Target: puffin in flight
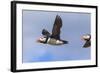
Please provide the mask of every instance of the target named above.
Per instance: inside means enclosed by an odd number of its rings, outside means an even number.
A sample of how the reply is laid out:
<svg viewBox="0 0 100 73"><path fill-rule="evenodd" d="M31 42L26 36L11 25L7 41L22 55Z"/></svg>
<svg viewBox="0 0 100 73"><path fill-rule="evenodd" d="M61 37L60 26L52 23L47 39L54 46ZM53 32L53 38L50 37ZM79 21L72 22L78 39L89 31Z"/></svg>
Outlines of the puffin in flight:
<svg viewBox="0 0 100 73"><path fill-rule="evenodd" d="M47 44L56 45L60 45L67 44L69 42L61 39L60 40L60 36L62 24L62 20L60 16L58 15L57 14L53 25L52 33L50 33L45 29L42 30L42 33L43 37L40 37L37 41L40 43Z"/></svg>
<svg viewBox="0 0 100 73"><path fill-rule="evenodd" d="M83 35L82 38L85 42L85 45L84 43L83 48L87 48L91 46L91 35L89 34L85 34L87 35Z"/></svg>

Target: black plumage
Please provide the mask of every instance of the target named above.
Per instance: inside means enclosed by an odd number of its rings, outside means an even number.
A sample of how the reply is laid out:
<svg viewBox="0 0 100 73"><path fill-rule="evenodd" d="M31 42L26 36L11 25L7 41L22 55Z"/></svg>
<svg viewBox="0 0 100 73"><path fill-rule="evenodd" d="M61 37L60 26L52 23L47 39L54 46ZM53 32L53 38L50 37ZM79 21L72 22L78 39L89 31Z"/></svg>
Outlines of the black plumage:
<svg viewBox="0 0 100 73"><path fill-rule="evenodd" d="M58 15L57 14L53 25L52 33L51 34L45 29L42 30L42 34L46 37L48 37L58 40L63 41L64 44L68 43L68 41L62 40L61 40L60 36L62 24L62 20L60 16Z"/></svg>
<svg viewBox="0 0 100 73"><path fill-rule="evenodd" d="M50 35L50 33L45 29L43 29L42 32L43 35L49 37Z"/></svg>
<svg viewBox="0 0 100 73"><path fill-rule="evenodd" d="M61 30L60 30L62 26L62 21L61 17L57 15L53 26L51 38L54 38L60 40L60 36Z"/></svg>
<svg viewBox="0 0 100 73"><path fill-rule="evenodd" d="M90 39L88 42L87 40L83 46L85 48L90 47L91 44Z"/></svg>
<svg viewBox="0 0 100 73"><path fill-rule="evenodd" d="M84 43L83 48L86 48L91 46L91 35L89 34L85 36L87 36L90 38L83 38L85 41L85 45Z"/></svg>

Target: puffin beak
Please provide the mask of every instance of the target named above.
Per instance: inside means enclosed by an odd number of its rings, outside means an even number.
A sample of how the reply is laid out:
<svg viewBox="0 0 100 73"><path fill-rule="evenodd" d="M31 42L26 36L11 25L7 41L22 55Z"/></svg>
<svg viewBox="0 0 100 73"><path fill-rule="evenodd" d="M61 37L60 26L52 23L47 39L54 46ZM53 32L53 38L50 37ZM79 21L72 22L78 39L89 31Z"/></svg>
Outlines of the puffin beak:
<svg viewBox="0 0 100 73"><path fill-rule="evenodd" d="M41 41L38 39L39 40L35 41L39 43Z"/></svg>
<svg viewBox="0 0 100 73"><path fill-rule="evenodd" d="M81 40L85 40L84 39L82 35Z"/></svg>

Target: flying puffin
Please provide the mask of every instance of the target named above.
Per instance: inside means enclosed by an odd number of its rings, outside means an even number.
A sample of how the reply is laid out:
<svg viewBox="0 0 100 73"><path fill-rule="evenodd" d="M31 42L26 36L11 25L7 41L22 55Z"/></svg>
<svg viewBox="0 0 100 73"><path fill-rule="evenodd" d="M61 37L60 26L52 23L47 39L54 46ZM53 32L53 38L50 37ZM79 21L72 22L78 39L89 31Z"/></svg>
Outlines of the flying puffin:
<svg viewBox="0 0 100 73"><path fill-rule="evenodd" d="M85 34L87 35L83 35L82 38L85 42L85 45L84 43L83 48L86 48L91 46L91 35L89 34Z"/></svg>
<svg viewBox="0 0 100 73"><path fill-rule="evenodd" d="M43 37L40 37L37 41L40 43L49 44L54 45L58 45L67 44L68 42L69 41L61 40L60 37L61 30L60 30L62 26L62 20L60 16L58 15L57 14L53 25L52 33L50 33L45 29L42 30L42 33Z"/></svg>

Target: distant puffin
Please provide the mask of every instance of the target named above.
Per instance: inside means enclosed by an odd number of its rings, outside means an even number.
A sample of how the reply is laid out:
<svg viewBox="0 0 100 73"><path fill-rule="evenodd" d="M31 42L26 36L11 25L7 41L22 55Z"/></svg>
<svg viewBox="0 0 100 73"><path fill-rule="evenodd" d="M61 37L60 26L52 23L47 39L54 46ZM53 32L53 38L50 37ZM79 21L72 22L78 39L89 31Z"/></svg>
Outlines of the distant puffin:
<svg viewBox="0 0 100 73"><path fill-rule="evenodd" d="M86 48L91 46L91 35L89 34L85 34L87 35L83 35L82 38L85 42L86 41L84 45L83 44L83 48Z"/></svg>
<svg viewBox="0 0 100 73"><path fill-rule="evenodd" d="M49 44L54 45L58 45L67 44L68 42L69 41L61 40L60 37L60 32L61 34L60 30L62 26L62 20L60 16L58 15L56 15L55 21L53 26L52 33L51 35L46 29L41 30L43 31L42 32L43 37L40 37L37 41L40 43Z"/></svg>

